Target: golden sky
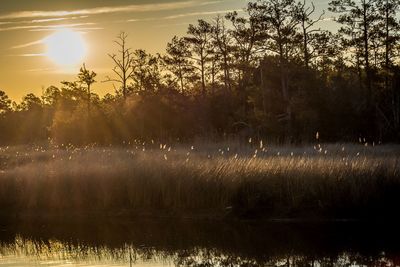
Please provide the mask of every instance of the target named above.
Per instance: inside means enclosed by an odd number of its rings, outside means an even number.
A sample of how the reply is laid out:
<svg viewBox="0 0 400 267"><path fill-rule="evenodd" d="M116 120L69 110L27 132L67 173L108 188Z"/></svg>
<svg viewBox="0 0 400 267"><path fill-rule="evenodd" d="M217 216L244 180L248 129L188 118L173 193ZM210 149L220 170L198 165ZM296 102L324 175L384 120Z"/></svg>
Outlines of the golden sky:
<svg viewBox="0 0 400 267"><path fill-rule="evenodd" d="M111 74L112 63L107 54L115 51L113 40L122 31L128 32L128 45L134 49L142 48L151 53L163 53L167 42L171 40L174 35L183 36L187 29L188 24L195 23L200 18L210 20L219 14L224 14L230 11L242 11L248 0L76 0L26 0L10 1L0 1L0 90L4 90L13 100L20 101L21 97L31 92L38 95L42 94L42 89L52 85L59 86L62 80L73 81L81 64L85 62L88 69L93 70L98 73L97 81L104 80L106 76ZM62 64L49 55L49 44L60 29L67 29L82 39L85 45L86 52L82 58L73 64L67 66ZM93 88L96 93L103 95L108 92L115 93L112 84L98 82ZM319 9L326 9L328 0L316 0L316 4ZM70 45L69 39L75 39L74 35L64 35L67 39L65 45ZM55 37L55 42L60 42L60 38Z"/></svg>

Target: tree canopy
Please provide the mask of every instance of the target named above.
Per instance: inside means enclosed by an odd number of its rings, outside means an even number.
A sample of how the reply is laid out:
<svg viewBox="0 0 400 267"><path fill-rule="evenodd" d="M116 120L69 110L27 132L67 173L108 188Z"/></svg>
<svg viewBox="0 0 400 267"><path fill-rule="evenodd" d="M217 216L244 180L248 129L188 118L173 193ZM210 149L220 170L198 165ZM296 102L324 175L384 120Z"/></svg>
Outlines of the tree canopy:
<svg viewBox="0 0 400 267"><path fill-rule="evenodd" d="M217 139L253 137L273 142L288 143L310 142L314 139L317 131L322 141L353 141L363 138L369 142L400 141L400 68L399 64L400 44L399 0L331 0L328 10L337 14L336 20L340 25L338 32L331 32L321 28L320 22L325 19L325 12L317 13L313 3L302 0L259 0L248 3L243 16L235 11L209 21L199 20L197 24L189 25L186 36L176 36L167 44L165 53L153 55L142 49L132 50L128 44L128 34L122 33L116 38L117 53L110 53L109 57L114 66L111 71L114 75L101 82L109 82L114 88L102 98L93 92L96 74L83 65L75 81L63 81L60 87L52 86L44 90L43 96L26 95L20 104L13 103L4 91L0 91L0 139L3 144L15 143L38 142L49 139L63 143L117 143L136 139L159 140L186 140L200 137Z"/></svg>

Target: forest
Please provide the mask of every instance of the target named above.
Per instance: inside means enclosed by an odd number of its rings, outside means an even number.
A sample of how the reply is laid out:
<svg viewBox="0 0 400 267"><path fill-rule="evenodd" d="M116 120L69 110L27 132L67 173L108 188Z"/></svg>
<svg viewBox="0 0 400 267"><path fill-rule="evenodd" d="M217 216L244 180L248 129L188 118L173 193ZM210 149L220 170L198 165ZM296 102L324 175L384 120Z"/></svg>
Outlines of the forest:
<svg viewBox="0 0 400 267"><path fill-rule="evenodd" d="M269 0L249 2L244 13L232 12L209 21L201 20L189 25L185 36L172 38L163 53L151 54L142 49L134 50L128 45L135 37L122 32L114 39L115 49L108 56L113 65L112 75L103 81L96 79L96 73L86 66L82 66L74 81L62 81L59 87L51 86L43 90L43 95L27 94L20 103L13 102L4 91L0 91L0 144L5 145L39 143L48 140L61 144L120 144L138 139L171 142L199 139L218 140L253 138L279 144L297 144L310 142L316 138L323 142L352 142L375 143L400 141L400 68L399 64L400 44L399 0L331 0L329 10L318 13L313 3L300 0ZM334 14L340 29L335 33L321 27L322 21L329 20L328 11ZM101 98L94 92L95 82L110 84L110 92Z"/></svg>

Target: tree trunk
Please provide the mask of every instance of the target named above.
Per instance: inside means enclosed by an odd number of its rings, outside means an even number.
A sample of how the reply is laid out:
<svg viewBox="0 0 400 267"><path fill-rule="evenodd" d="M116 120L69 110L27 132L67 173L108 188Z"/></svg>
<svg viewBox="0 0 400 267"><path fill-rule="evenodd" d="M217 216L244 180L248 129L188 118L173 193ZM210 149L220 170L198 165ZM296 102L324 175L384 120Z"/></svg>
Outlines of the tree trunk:
<svg viewBox="0 0 400 267"><path fill-rule="evenodd" d="M125 100L126 98L126 85L127 79L126 74L127 70L125 68L126 50L125 52L125 42L123 39L122 44L122 61L123 61L122 65L123 81L123 96Z"/></svg>
<svg viewBox="0 0 400 267"><path fill-rule="evenodd" d="M280 61L280 69L281 87L283 99L284 102L287 121L286 126L286 141L290 143L292 139L292 111L290 103L288 88L287 74L286 65L286 60L284 56L284 52L283 45L279 43Z"/></svg>
<svg viewBox="0 0 400 267"><path fill-rule="evenodd" d="M369 58L369 45L368 41L369 37L367 17L367 9L365 1L363 3L363 32L364 52L365 68L366 72L366 76L367 102L367 108L371 110L372 100L372 91L371 74Z"/></svg>
<svg viewBox="0 0 400 267"><path fill-rule="evenodd" d="M309 65L309 59L307 43L308 43L307 35L307 31L304 24L304 20L302 24L303 32L303 48L304 64L307 69Z"/></svg>
<svg viewBox="0 0 400 267"><path fill-rule="evenodd" d="M180 81L181 93L184 94L184 88L183 77L182 68L180 64L179 67L179 77Z"/></svg>
<svg viewBox="0 0 400 267"><path fill-rule="evenodd" d="M262 63L261 61L260 66L260 75L261 87L262 97L263 111L265 118L267 114L267 106L266 101L267 95L265 86L264 81L264 73Z"/></svg>
<svg viewBox="0 0 400 267"><path fill-rule="evenodd" d="M87 105L88 113L88 117L90 117L91 109L91 95L90 84L87 84L88 88L88 101Z"/></svg>
<svg viewBox="0 0 400 267"><path fill-rule="evenodd" d="M202 58L201 61L201 76L202 92L202 96L205 97L206 93L205 75L205 65L204 58Z"/></svg>

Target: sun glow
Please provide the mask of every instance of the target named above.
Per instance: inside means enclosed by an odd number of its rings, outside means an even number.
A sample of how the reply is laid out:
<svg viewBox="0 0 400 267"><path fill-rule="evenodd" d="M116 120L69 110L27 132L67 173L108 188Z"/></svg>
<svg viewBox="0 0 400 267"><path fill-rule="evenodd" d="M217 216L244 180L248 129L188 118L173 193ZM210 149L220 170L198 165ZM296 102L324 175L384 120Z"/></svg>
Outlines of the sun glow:
<svg viewBox="0 0 400 267"><path fill-rule="evenodd" d="M44 39L44 43L47 47L47 50L45 54L47 57L57 64L61 66L72 66L76 65L81 64L86 54L87 50L86 44L81 34L70 29L63 28L58 30L54 33Z"/></svg>

